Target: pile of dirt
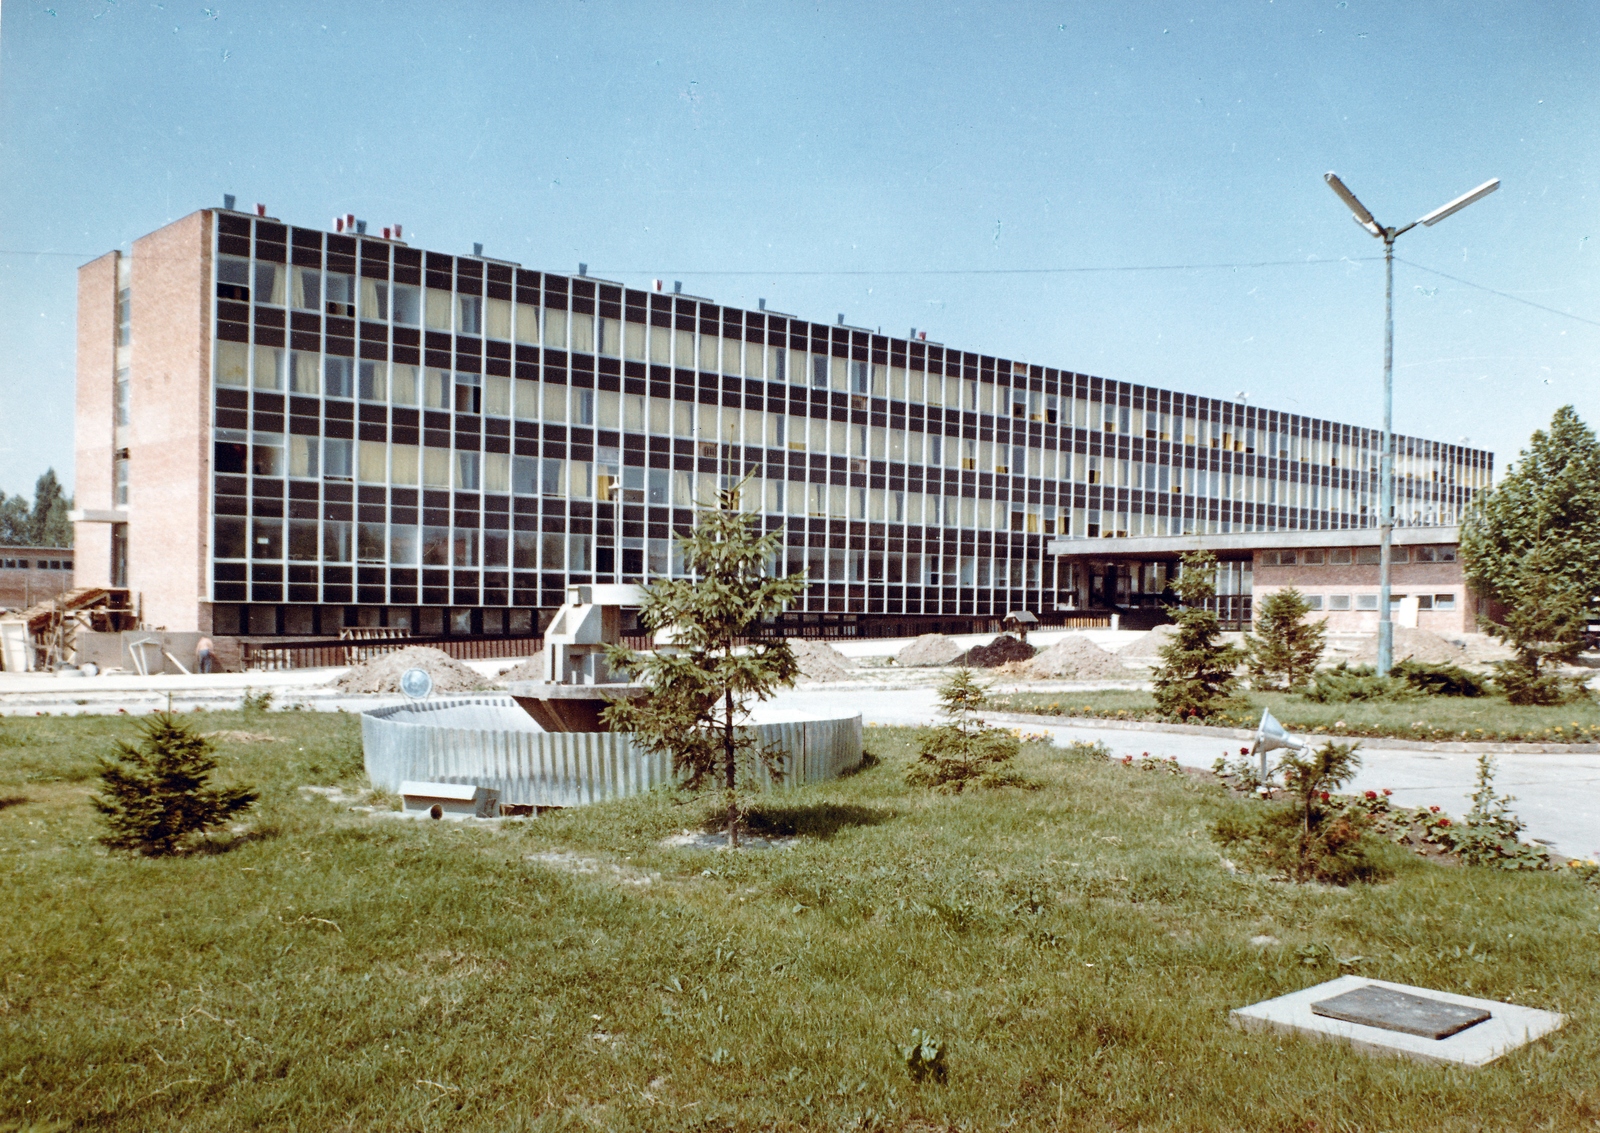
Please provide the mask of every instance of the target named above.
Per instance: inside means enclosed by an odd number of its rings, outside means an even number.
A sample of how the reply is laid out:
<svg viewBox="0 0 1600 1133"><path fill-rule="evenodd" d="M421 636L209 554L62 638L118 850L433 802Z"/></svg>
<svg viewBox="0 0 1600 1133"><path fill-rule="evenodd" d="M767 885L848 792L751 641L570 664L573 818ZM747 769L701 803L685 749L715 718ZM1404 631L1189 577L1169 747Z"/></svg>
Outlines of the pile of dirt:
<svg viewBox="0 0 1600 1133"><path fill-rule="evenodd" d="M1124 677L1129 675L1118 657L1098 647L1084 634L1070 634L1046 649L1023 667L1028 676L1040 678L1090 679Z"/></svg>
<svg viewBox="0 0 1600 1133"><path fill-rule="evenodd" d="M514 681L537 681L544 680L543 658L535 658L524 661L501 673L497 679L501 683L508 683Z"/></svg>
<svg viewBox="0 0 1600 1133"><path fill-rule="evenodd" d="M1440 663L1459 664L1469 659L1463 646L1430 631L1396 625L1393 628L1393 658L1396 662L1407 659L1429 664ZM1377 636L1374 634L1362 641L1355 654L1356 661L1366 664L1375 664L1377 656Z"/></svg>
<svg viewBox="0 0 1600 1133"><path fill-rule="evenodd" d="M934 633L920 635L893 657L897 666L915 667L926 666L942 666L956 664L964 652L959 644L943 634Z"/></svg>
<svg viewBox="0 0 1600 1133"><path fill-rule="evenodd" d="M1169 644L1177 629L1175 625L1168 624L1158 626L1118 650L1117 655L1132 659L1158 659L1162 648Z"/></svg>
<svg viewBox="0 0 1600 1133"><path fill-rule="evenodd" d="M801 673L798 683L841 681L850 679L851 675L847 669L849 662L846 657L825 643L814 639L789 638L788 642L800 666Z"/></svg>
<svg viewBox="0 0 1600 1133"><path fill-rule="evenodd" d="M493 687L487 680L440 649L423 646L412 646L381 654L352 668L335 686L346 693L394 693L400 691L399 680L408 669L417 668L425 670L432 677L434 693L455 693L487 690Z"/></svg>
<svg viewBox="0 0 1600 1133"><path fill-rule="evenodd" d="M966 652L963 663L970 667L985 668L998 668L1010 662L1024 662L1033 660L1036 653L1036 648L1009 635L1000 635L987 645L974 646Z"/></svg>

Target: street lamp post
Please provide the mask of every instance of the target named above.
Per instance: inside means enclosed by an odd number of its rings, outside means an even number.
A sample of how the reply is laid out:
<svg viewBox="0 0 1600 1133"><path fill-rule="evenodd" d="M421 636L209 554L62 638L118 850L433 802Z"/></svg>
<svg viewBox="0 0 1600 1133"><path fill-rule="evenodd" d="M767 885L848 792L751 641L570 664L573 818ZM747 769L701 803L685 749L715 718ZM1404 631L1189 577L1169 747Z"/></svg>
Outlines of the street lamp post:
<svg viewBox="0 0 1600 1133"><path fill-rule="evenodd" d="M1327 172L1324 180L1353 213L1357 224L1384 243L1386 297L1383 387L1383 417L1380 460L1380 546L1378 647L1376 671L1379 676L1387 676L1393 663L1393 630L1390 605L1392 547L1395 494L1393 434L1392 430L1393 296L1393 252L1395 239L1419 224L1429 227L1496 190L1501 182L1492 179L1413 222L1398 228L1380 226L1371 213L1333 172Z"/></svg>

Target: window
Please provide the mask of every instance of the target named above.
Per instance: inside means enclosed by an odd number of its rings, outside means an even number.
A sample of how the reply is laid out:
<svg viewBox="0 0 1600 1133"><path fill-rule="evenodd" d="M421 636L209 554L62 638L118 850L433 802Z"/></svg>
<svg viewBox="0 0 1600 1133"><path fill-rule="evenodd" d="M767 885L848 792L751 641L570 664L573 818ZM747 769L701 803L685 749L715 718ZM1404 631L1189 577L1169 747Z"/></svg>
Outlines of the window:
<svg viewBox="0 0 1600 1133"><path fill-rule="evenodd" d="M1321 611L1324 607L1324 600L1322 595L1303 595L1310 611Z"/></svg>
<svg viewBox="0 0 1600 1133"><path fill-rule="evenodd" d="M458 297L458 310L457 333L476 335L482 334L482 300L481 296L462 295Z"/></svg>
<svg viewBox="0 0 1600 1133"><path fill-rule="evenodd" d="M429 288L425 293L425 324L428 329L448 331L451 329L451 292Z"/></svg>
<svg viewBox="0 0 1600 1133"><path fill-rule="evenodd" d="M485 301L485 337L501 340L510 340L512 336L512 305L509 300L490 298Z"/></svg>
<svg viewBox="0 0 1600 1133"><path fill-rule="evenodd" d="M318 269L302 267L292 268L291 279L291 303L296 309L320 311L322 303L321 273Z"/></svg>
<svg viewBox="0 0 1600 1133"><path fill-rule="evenodd" d="M387 321L390 313L389 286L387 282L370 278L361 278L361 293L360 315L363 320L372 321Z"/></svg>
<svg viewBox="0 0 1600 1133"><path fill-rule="evenodd" d="M252 472L257 476L276 477L284 475L284 459L283 438L281 434L256 433L253 437L251 452Z"/></svg>
<svg viewBox="0 0 1600 1133"><path fill-rule="evenodd" d="M481 375L468 373L456 373L454 383L454 406L457 412L462 413L477 414L482 412Z"/></svg>
<svg viewBox="0 0 1600 1133"><path fill-rule="evenodd" d="M124 451L114 458L114 501L117 506L124 507L129 504L129 461Z"/></svg>
<svg viewBox="0 0 1600 1133"><path fill-rule="evenodd" d="M1365 565L1376 564L1380 563L1380 547L1362 547L1356 549L1356 563ZM1374 597L1374 605L1369 607L1376 610ZM1359 606L1357 608L1369 608Z"/></svg>
<svg viewBox="0 0 1600 1133"><path fill-rule="evenodd" d="M349 480L352 476L352 440L329 438L323 440L323 476L328 479Z"/></svg>
<svg viewBox="0 0 1600 1133"><path fill-rule="evenodd" d="M455 488L472 492L480 489L479 473L480 469L480 458L478 453L457 451L456 456L456 465Z"/></svg>
<svg viewBox="0 0 1600 1133"><path fill-rule="evenodd" d="M479 567L479 531L475 529L455 529L453 533L453 562L456 567Z"/></svg>
<svg viewBox="0 0 1600 1133"><path fill-rule="evenodd" d="M251 558L274 560L283 558L283 520L276 518L257 518L252 521L252 535Z"/></svg>
<svg viewBox="0 0 1600 1133"><path fill-rule="evenodd" d="M327 314L347 318L355 317L353 278L348 275L330 273L325 276L325 310Z"/></svg>
<svg viewBox="0 0 1600 1133"><path fill-rule="evenodd" d="M318 437L294 435L289 437L289 476L300 478L317 478L319 474L318 467L319 463L318 458L320 445Z"/></svg>
<svg viewBox="0 0 1600 1133"><path fill-rule="evenodd" d="M1333 565L1347 565L1352 563L1353 556L1350 548L1336 548L1329 551L1329 563Z"/></svg>
<svg viewBox="0 0 1600 1133"><path fill-rule="evenodd" d="M333 521L329 520L322 523L322 558L325 563L345 563L351 561L351 524L347 521Z"/></svg>
<svg viewBox="0 0 1600 1133"><path fill-rule="evenodd" d="M1378 595L1374 593L1356 595L1356 609L1359 611L1376 611L1378 608Z"/></svg>
<svg viewBox="0 0 1600 1133"><path fill-rule="evenodd" d="M358 477L361 481L369 483L385 483L387 479L387 446L382 441L360 441L358 451Z"/></svg>
<svg viewBox="0 0 1600 1133"><path fill-rule="evenodd" d="M1434 603L1434 596L1430 594L1417 595L1418 607L1418 611L1432 611Z"/></svg>
<svg viewBox="0 0 1600 1133"><path fill-rule="evenodd" d="M1302 553L1302 562L1307 565L1324 565L1326 558L1325 552L1319 549L1317 550L1307 550Z"/></svg>
<svg viewBox="0 0 1600 1133"><path fill-rule="evenodd" d="M289 519L288 559L298 561L314 561L318 559L319 536L317 520Z"/></svg>
<svg viewBox="0 0 1600 1133"><path fill-rule="evenodd" d="M248 385L249 350L246 344L226 341L218 341L216 349L216 358L214 370L216 384L220 386L242 387Z"/></svg>
<svg viewBox="0 0 1600 1133"><path fill-rule="evenodd" d="M419 288L410 285L396 284L392 289L393 319L395 323L408 326L418 326L421 321L421 297Z"/></svg>
<svg viewBox="0 0 1600 1133"><path fill-rule="evenodd" d="M326 397L350 398L352 394L352 359L348 358L331 356L324 359L324 380Z"/></svg>
<svg viewBox="0 0 1600 1133"><path fill-rule="evenodd" d="M828 359L823 356L812 356L812 388L826 389L828 385Z"/></svg>
<svg viewBox="0 0 1600 1133"><path fill-rule="evenodd" d="M213 557L217 559L246 559L247 536L246 531L246 520L240 517L217 516L215 520L214 529Z"/></svg>
<svg viewBox="0 0 1600 1133"><path fill-rule="evenodd" d="M250 295L249 261L230 257L219 257L216 266L217 298L241 302L248 302ZM121 324L121 306L126 290L119 291L119 327Z"/></svg>
<svg viewBox="0 0 1600 1133"><path fill-rule="evenodd" d="M386 363L369 361L361 361L358 365L358 395L360 399L371 401L383 401L387 399Z"/></svg>
<svg viewBox="0 0 1600 1133"><path fill-rule="evenodd" d="M1452 593L1434 594L1432 598L1432 608L1437 611L1454 611L1456 607L1456 596ZM1453 551L1453 548L1448 548Z"/></svg>
<svg viewBox="0 0 1600 1133"><path fill-rule="evenodd" d="M449 528L442 526L424 526L422 530L422 565L427 566L448 566L450 550Z"/></svg>
<svg viewBox="0 0 1600 1133"><path fill-rule="evenodd" d="M130 388L129 371L126 366L116 369L114 384L114 423L118 426L126 426L130 424Z"/></svg>
<svg viewBox="0 0 1600 1133"><path fill-rule="evenodd" d="M1328 596L1328 609L1332 611L1347 611L1351 609L1351 596L1347 594L1335 594Z"/></svg>
<svg viewBox="0 0 1600 1133"><path fill-rule="evenodd" d="M447 409L452 405L453 381L448 371L433 369L427 369L424 376L424 395L423 402L426 408Z"/></svg>
<svg viewBox="0 0 1600 1133"><path fill-rule="evenodd" d="M117 329L116 344L120 346L129 345L131 341L131 288L123 287L118 289L116 307Z"/></svg>
<svg viewBox="0 0 1600 1133"><path fill-rule="evenodd" d="M418 562L419 542L419 528L414 525L402 525L396 524L390 526L390 551L389 560L392 565L413 566Z"/></svg>

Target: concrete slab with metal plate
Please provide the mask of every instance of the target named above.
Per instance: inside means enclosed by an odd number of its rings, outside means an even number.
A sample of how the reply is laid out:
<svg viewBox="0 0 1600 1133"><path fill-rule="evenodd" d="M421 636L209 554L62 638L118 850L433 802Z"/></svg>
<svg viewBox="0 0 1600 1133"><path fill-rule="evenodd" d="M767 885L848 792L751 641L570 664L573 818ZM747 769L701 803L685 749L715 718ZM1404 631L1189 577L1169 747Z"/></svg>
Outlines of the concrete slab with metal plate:
<svg viewBox="0 0 1600 1133"><path fill-rule="evenodd" d="M1364 1053L1398 1055L1416 1060L1479 1067L1562 1027L1567 1019L1560 1014L1534 1008L1356 976L1343 977L1230 1012L1231 1021L1245 1030L1279 1030L1345 1043Z"/></svg>
<svg viewBox="0 0 1600 1133"><path fill-rule="evenodd" d="M439 819L494 818L499 816L499 790L471 784L405 781L399 785L403 813L409 817Z"/></svg>

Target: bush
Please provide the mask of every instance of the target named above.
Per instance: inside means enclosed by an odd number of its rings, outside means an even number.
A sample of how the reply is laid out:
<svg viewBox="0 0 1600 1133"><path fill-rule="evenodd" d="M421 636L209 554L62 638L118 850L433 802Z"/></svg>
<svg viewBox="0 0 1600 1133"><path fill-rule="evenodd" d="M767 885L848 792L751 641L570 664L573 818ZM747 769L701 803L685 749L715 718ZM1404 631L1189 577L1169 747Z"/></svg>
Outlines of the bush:
<svg viewBox="0 0 1600 1133"><path fill-rule="evenodd" d="M1455 665L1444 663L1428 663L1407 659L1394 664L1390 674L1404 681L1414 691L1425 695L1479 698L1488 694L1490 686L1486 680Z"/></svg>
<svg viewBox="0 0 1600 1133"><path fill-rule="evenodd" d="M941 713L948 721L925 732L917 760L907 774L908 782L948 793L960 793L969 783L989 787L1022 784L1021 778L1010 766L1020 748L1020 740L1009 731L988 726L977 714L987 703L986 692L967 669L958 670L940 689Z"/></svg>
<svg viewBox="0 0 1600 1133"><path fill-rule="evenodd" d="M1304 694L1307 699L1319 703L1346 703L1350 702L1403 699L1417 694L1408 682L1396 676L1378 677L1372 666L1351 666L1342 662L1332 668L1319 672Z"/></svg>
<svg viewBox="0 0 1600 1133"><path fill-rule="evenodd" d="M1518 705L1552 706L1587 699L1590 693L1581 679L1564 677L1518 659L1494 662L1496 681L1510 703Z"/></svg>
<svg viewBox="0 0 1600 1133"><path fill-rule="evenodd" d="M1509 806L1514 796L1496 796L1493 783L1494 761L1492 755L1480 754L1478 761L1477 777L1472 809L1460 824L1433 823L1429 831L1429 838L1457 854L1468 865L1493 866L1506 869L1545 869L1550 867L1549 852L1541 845L1524 843L1518 838L1524 826Z"/></svg>
<svg viewBox="0 0 1600 1133"><path fill-rule="evenodd" d="M1292 801L1251 812L1231 812L1213 825L1213 835L1222 845L1242 850L1262 865L1300 882L1311 881L1339 884L1379 879L1385 871L1369 858L1364 836L1371 816L1359 805L1334 802L1331 792L1352 776L1360 763L1355 746L1328 741L1313 751L1285 750L1278 764Z"/></svg>
<svg viewBox="0 0 1600 1133"><path fill-rule="evenodd" d="M142 736L137 746L119 740L113 757L100 760L101 795L91 798L91 804L101 815L109 831L100 840L109 847L158 856L176 853L190 836L204 833L249 808L259 795L247 787L214 788L207 785L217 765L210 742L196 732L181 717L158 713L138 725Z"/></svg>

